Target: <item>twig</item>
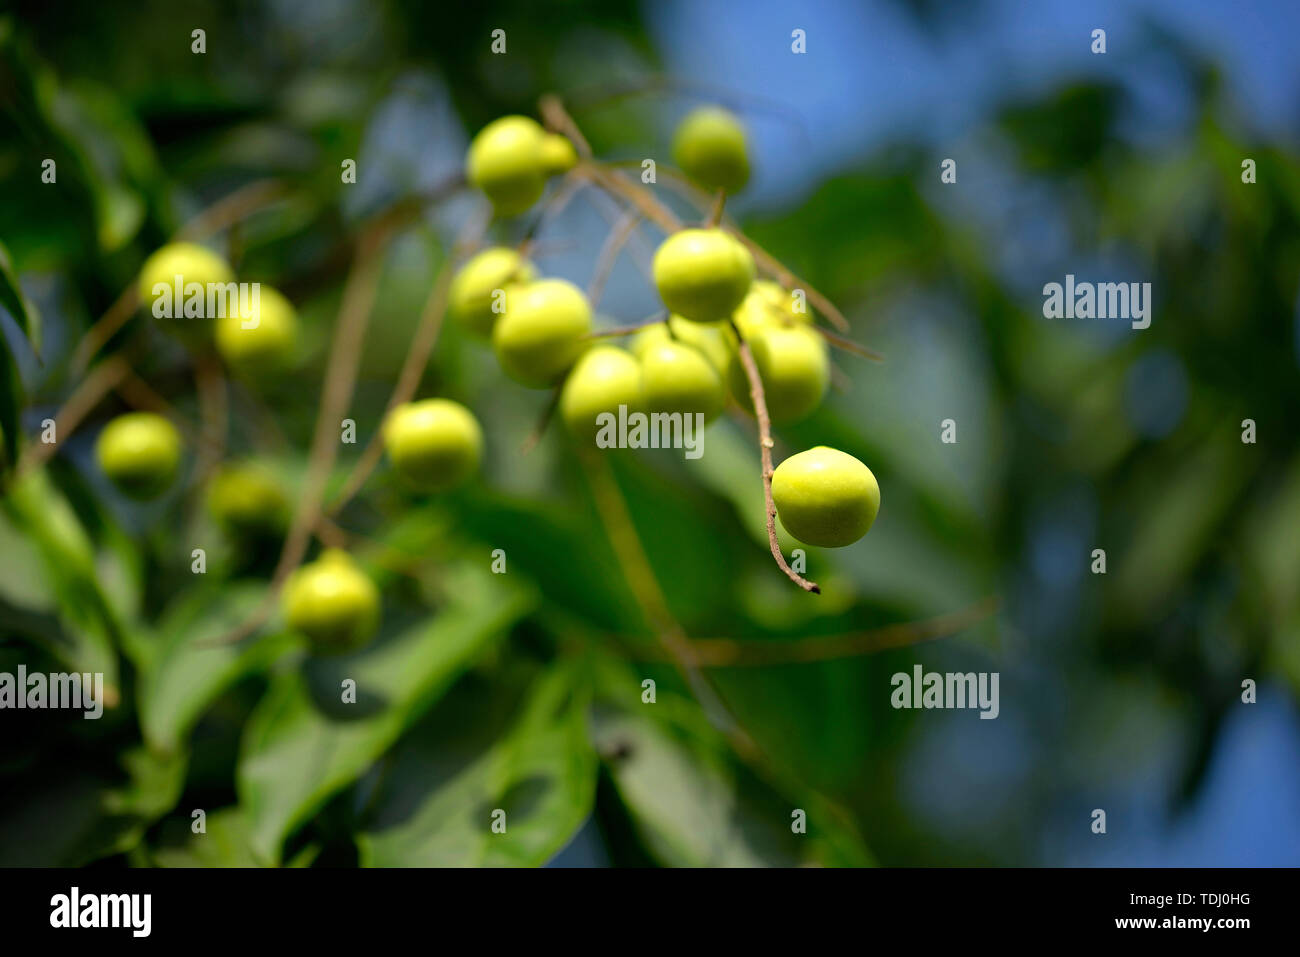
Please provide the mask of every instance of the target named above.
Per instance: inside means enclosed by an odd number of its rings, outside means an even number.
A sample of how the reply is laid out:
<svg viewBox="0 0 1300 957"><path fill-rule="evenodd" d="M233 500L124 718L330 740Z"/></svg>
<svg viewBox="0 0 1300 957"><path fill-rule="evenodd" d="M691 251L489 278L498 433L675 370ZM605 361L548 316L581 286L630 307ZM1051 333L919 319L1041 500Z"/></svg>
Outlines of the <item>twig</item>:
<svg viewBox="0 0 1300 957"><path fill-rule="evenodd" d="M596 339L613 338L635 334L651 326L666 322L670 314L665 310L660 310L659 312L638 323L617 327L595 330L586 334L583 338L590 339Z"/></svg>
<svg viewBox="0 0 1300 957"><path fill-rule="evenodd" d="M99 364L86 376L57 413L54 421L55 441L51 443L38 442L27 445L15 469L16 475L21 476L45 463L58 449L64 440L110 391L114 390L130 372L130 364L121 356L112 356Z"/></svg>
<svg viewBox="0 0 1300 957"><path fill-rule="evenodd" d="M705 223L706 226L713 227L717 227L722 221L724 213L727 195L725 189L718 189L711 208Z"/></svg>
<svg viewBox="0 0 1300 957"><path fill-rule="evenodd" d="M833 303L809 284L797 276L758 244L738 229L730 227L729 231L749 249L760 267L775 276L784 288L788 290L799 288L804 290L809 300L840 332L847 332L851 329L848 321Z"/></svg>
<svg viewBox="0 0 1300 957"><path fill-rule="evenodd" d="M627 210L622 215L619 221L608 235L598 255L591 280L588 287L587 297L593 310L598 306L619 254L642 219L641 215L634 210Z"/></svg>
<svg viewBox="0 0 1300 957"><path fill-rule="evenodd" d="M385 407L385 414L411 400L419 386L423 373L438 339L447 309L449 292L456 261L465 250L477 244L485 232L487 223L481 220L466 226L456 239L440 267L428 296L397 381ZM375 430L361 456L349 474L341 490L327 506L326 513L334 516L360 491L382 456L382 430Z"/></svg>
<svg viewBox="0 0 1300 957"><path fill-rule="evenodd" d="M744 667L760 667L834 660L873 654L884 650L910 646L953 636L993 615L1001 605L999 597L990 596L962 610L920 621L897 623L861 632L807 637L782 641L738 641L727 638L692 639L696 662L703 668Z"/></svg>
<svg viewBox="0 0 1300 957"><path fill-rule="evenodd" d="M278 561L269 584L267 596L251 616L237 628L220 637L201 643L206 646L230 644L243 640L264 624L272 614L279 593L290 574L301 564L321 514L327 480L337 455L339 426L353 394L366 330L376 297L382 262L381 254L392 234L392 220L382 220L365 230L359 239L352 268L345 283L335 335L329 356L316 425L308 460L306 478Z"/></svg>
<svg viewBox="0 0 1300 957"><path fill-rule="evenodd" d="M562 392L563 382L555 386L536 424L521 446L520 451L521 455L527 455L539 444L557 409Z"/></svg>
<svg viewBox="0 0 1300 957"><path fill-rule="evenodd" d="M590 145L557 96L547 94L539 100L539 110L545 126L550 130L563 133L572 140L580 157L586 159L592 156Z"/></svg>
<svg viewBox="0 0 1300 957"><path fill-rule="evenodd" d="M771 552L777 564L790 579L805 590L820 595L820 589L817 584L802 577L789 566L780 549L775 525L776 513L771 487L773 469L771 452L773 445L770 420L761 379L749 345L733 322L731 326L738 343L737 351L749 382L751 399L753 404L758 425L766 515L766 524Z"/></svg>

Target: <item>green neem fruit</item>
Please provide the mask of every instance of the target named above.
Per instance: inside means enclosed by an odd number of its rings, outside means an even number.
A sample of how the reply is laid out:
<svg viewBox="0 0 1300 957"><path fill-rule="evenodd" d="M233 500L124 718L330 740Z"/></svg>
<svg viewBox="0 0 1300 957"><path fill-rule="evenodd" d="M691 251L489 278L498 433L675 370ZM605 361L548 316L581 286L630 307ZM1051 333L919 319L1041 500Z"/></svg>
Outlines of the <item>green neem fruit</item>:
<svg viewBox="0 0 1300 957"><path fill-rule="evenodd" d="M536 278L536 269L515 250L507 247L489 247L471 258L456 274L449 289L449 310L453 317L471 332L484 338L490 337L498 314L492 309L499 289L503 294L517 284L531 282Z"/></svg>
<svg viewBox="0 0 1300 957"><path fill-rule="evenodd" d="M541 144L540 151L541 163L544 170L549 176L564 173L576 166L579 157L572 142L565 136L558 134L546 134Z"/></svg>
<svg viewBox="0 0 1300 957"><path fill-rule="evenodd" d="M462 484L476 472L482 456L483 438L481 427L473 414L461 404L445 399L428 399L397 406L388 416L382 429L385 448L396 471L414 486L426 491L448 491Z"/></svg>
<svg viewBox="0 0 1300 957"><path fill-rule="evenodd" d="M298 321L294 306L278 291L264 284L259 284L256 304L241 299L239 311L231 311L216 320L215 337L217 349L231 368L250 375L258 375L283 369L291 364L297 339Z"/></svg>
<svg viewBox="0 0 1300 957"><path fill-rule="evenodd" d="M609 413L618 418L620 405L626 406L629 412L640 410L644 404L641 366L629 352L613 346L603 345L593 347L580 358L565 381L559 403L559 411L568 430L579 439L592 440L600 428L596 418L602 413Z"/></svg>
<svg viewBox="0 0 1300 957"><path fill-rule="evenodd" d="M96 455L100 468L121 491L130 497L139 500L155 499L173 482L180 462L181 440L176 428L164 416L146 412L133 412L116 417L101 431L96 444Z"/></svg>
<svg viewBox="0 0 1300 957"><path fill-rule="evenodd" d="M772 495L782 525L793 537L806 544L821 547L843 547L859 540L872 526L880 505L880 490L872 471L854 456L825 446L819 446L789 457L774 470L772 478Z"/></svg>
<svg viewBox="0 0 1300 957"><path fill-rule="evenodd" d="M701 351L721 376L725 377L730 364L731 347L725 320L712 323L693 322L677 316L670 316L667 322L659 322L649 325L634 336L630 345L631 351L640 358L644 358L644 353L651 347L667 342L678 341L694 347Z"/></svg>
<svg viewBox="0 0 1300 957"><path fill-rule="evenodd" d="M233 534L240 537L270 536L283 531L288 521L290 502L281 486L272 475L262 468L249 464L227 465L214 476L209 485L207 499L209 510L217 522Z"/></svg>
<svg viewBox="0 0 1300 957"><path fill-rule="evenodd" d="M583 293L571 283L558 279L545 279L511 288L507 293L505 311L497 320L492 335L494 350L503 369L510 377L527 386L545 388L557 382L587 348L592 319L590 307Z"/></svg>
<svg viewBox="0 0 1300 957"><path fill-rule="evenodd" d="M475 136L469 147L466 170L467 179L486 194L499 214L513 215L528 209L540 198L544 190L547 172L543 164L542 149L546 134L542 127L530 118L516 115L503 117L491 122Z"/></svg>
<svg viewBox="0 0 1300 957"><path fill-rule="evenodd" d="M779 325L792 326L800 322L812 324L812 316L805 308L796 314L794 306L795 299L793 294L774 282L767 280L759 280L754 282L749 293L733 315L732 319L743 335L748 338L762 328Z"/></svg>
<svg viewBox="0 0 1300 957"><path fill-rule="evenodd" d="M318 653L340 653L358 649L373 637L378 627L380 612L380 597L377 587L356 565L347 553L333 549L323 552L318 560L301 567L287 581L284 589L283 606L288 626L309 638Z"/></svg>
<svg viewBox="0 0 1300 957"><path fill-rule="evenodd" d="M755 269L752 254L738 241L721 229L684 229L667 238L656 252L653 262L653 274L661 298L670 311L690 320L707 322L727 318L744 299L754 279Z"/></svg>
<svg viewBox="0 0 1300 957"><path fill-rule="evenodd" d="M825 344L817 333L804 326L785 327L777 325L760 329L757 333L747 338L761 380L770 417L774 423L789 423L802 419L816 409L823 399L829 384L829 359ZM748 379L738 353L733 357L730 370L730 382L733 395L744 408L753 411Z"/></svg>
<svg viewBox="0 0 1300 957"><path fill-rule="evenodd" d="M641 355L646 404L647 409L652 412L702 414L705 422L714 419L725 405L727 391L717 370L701 350L682 342L667 341L646 348Z"/></svg>
<svg viewBox="0 0 1300 957"><path fill-rule="evenodd" d="M673 140L672 153L675 163L687 176L711 190L723 189L730 193L740 190L748 181L750 172L744 128L733 113L718 107L702 107L690 112L678 127Z"/></svg>
<svg viewBox="0 0 1300 957"><path fill-rule="evenodd" d="M205 247L193 243L177 242L161 247L146 259L138 278L138 292L141 303L163 326L168 332L189 343L205 342L212 332L205 319L185 315L184 305L198 290L206 304L211 284L230 285L229 291L234 291L235 274L223 258Z"/></svg>

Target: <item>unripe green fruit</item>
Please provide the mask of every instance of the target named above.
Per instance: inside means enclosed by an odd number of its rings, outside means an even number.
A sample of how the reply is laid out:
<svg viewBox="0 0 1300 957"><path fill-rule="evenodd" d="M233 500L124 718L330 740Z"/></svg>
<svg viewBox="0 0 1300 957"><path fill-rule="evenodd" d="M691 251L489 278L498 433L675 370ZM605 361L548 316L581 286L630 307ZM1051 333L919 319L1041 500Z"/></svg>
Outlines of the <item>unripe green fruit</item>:
<svg viewBox="0 0 1300 957"><path fill-rule="evenodd" d="M771 485L774 502L782 525L793 537L806 544L821 547L843 547L859 540L872 526L880 506L880 491L874 475L864 463L849 454L824 446L819 446L792 456L781 463L773 472Z"/></svg>
<svg viewBox="0 0 1300 957"><path fill-rule="evenodd" d="M755 269L753 256L739 241L721 229L684 229L667 238L656 252L653 261L653 275L661 298L670 311L690 320L709 322L728 317L744 299L754 279Z"/></svg>
<svg viewBox="0 0 1300 957"><path fill-rule="evenodd" d="M548 175L564 174L577 165L578 157L576 150L572 142L565 136L558 134L546 134L541 144L540 153L542 167Z"/></svg>
<svg viewBox="0 0 1300 957"><path fill-rule="evenodd" d="M702 414L706 423L716 417L725 405L726 389L718 372L701 350L681 342L666 341L646 348L641 356L646 406L650 412Z"/></svg>
<svg viewBox="0 0 1300 957"><path fill-rule="evenodd" d="M101 431L96 444L96 455L100 468L123 493L136 500L148 500L159 496L174 480L180 463L181 440L176 428L163 416L147 412L133 412L116 417Z"/></svg>
<svg viewBox="0 0 1300 957"><path fill-rule="evenodd" d="M694 347L703 353L721 377L726 377L729 368L732 347L725 321L713 323L692 322L677 316L670 316L666 322L658 322L648 325L634 336L630 345L631 352L642 359L649 348L667 342L678 341Z"/></svg>
<svg viewBox="0 0 1300 957"><path fill-rule="evenodd" d="M794 310L794 295L778 284L769 280L758 280L753 283L750 291L732 317L741 334L747 338L756 334L760 329L779 325L792 326L799 322L812 324L812 315L805 309L797 314Z"/></svg>
<svg viewBox="0 0 1300 957"><path fill-rule="evenodd" d="M559 404L561 417L571 434L582 440L593 440L600 427L596 420L598 415L607 412L618 417L620 404L626 406L629 412L640 410L644 403L641 367L636 358L626 351L613 346L603 345L591 348L579 359L564 383Z"/></svg>
<svg viewBox="0 0 1300 957"><path fill-rule="evenodd" d="M377 630L380 614L380 596L377 588L345 552L330 549L324 552L316 562L301 566L285 584L283 606L288 626L309 638L317 652L331 654L356 650L368 642Z"/></svg>
<svg viewBox="0 0 1300 957"><path fill-rule="evenodd" d="M678 127L673 140L672 153L676 165L689 177L710 190L723 189L730 193L736 192L748 182L750 172L744 128L735 115L720 107L701 107L691 112Z"/></svg>
<svg viewBox="0 0 1300 957"><path fill-rule="evenodd" d="M499 118L485 126L474 138L469 147L466 170L468 180L486 194L500 215L513 215L525 211L540 198L544 190L547 172L543 164L542 149L546 134L542 127L530 118L516 115Z"/></svg>
<svg viewBox="0 0 1300 957"><path fill-rule="evenodd" d="M509 290L519 284L534 281L537 275L534 266L513 249L506 247L489 247L471 258L456 274L449 289L449 310L452 316L471 332L484 338L490 337L499 314L492 310L497 290L501 290L508 300Z"/></svg>
<svg viewBox="0 0 1300 957"><path fill-rule="evenodd" d="M209 510L219 524L238 537L256 537L273 535L283 531L289 516L290 503L279 483L265 470L250 464L228 465L215 475L209 485L207 499Z"/></svg>
<svg viewBox="0 0 1300 957"><path fill-rule="evenodd" d="M826 346L817 333L804 326L785 327L774 325L760 329L747 339L764 388L765 398L771 420L775 423L791 423L806 417L822 402L828 387L830 370ZM733 358L730 370L730 382L733 395L744 408L753 412L749 381L738 353Z"/></svg>
<svg viewBox="0 0 1300 957"><path fill-rule="evenodd" d="M564 375L588 346L587 335L591 330L591 310L583 293L571 283L558 279L545 279L512 288L507 292L505 312L498 318L493 330L494 350L503 369L510 377L527 386L542 388L552 385Z"/></svg>
<svg viewBox="0 0 1300 957"><path fill-rule="evenodd" d="M156 298L154 287L160 284L174 290L177 275L182 276L182 294L189 283L198 283L206 288L209 283L227 283L235 281L235 274L223 258L205 247L190 242L176 242L161 247L147 258L140 271L138 282L139 297L143 306L151 312Z"/></svg>
<svg viewBox="0 0 1300 957"><path fill-rule="evenodd" d="M215 338L216 346L226 363L233 369L249 375L259 375L282 370L291 364L297 339L298 323L295 307L281 293L267 285L260 283L258 293L258 308L253 310L250 303L241 301L239 313L232 312L216 319Z"/></svg>
<svg viewBox="0 0 1300 957"><path fill-rule="evenodd" d="M411 484L423 490L435 492L448 491L462 484L476 472L482 456L483 438L481 427L472 413L459 403L445 399L427 399L398 406L388 415L382 430L386 450L396 471Z"/></svg>

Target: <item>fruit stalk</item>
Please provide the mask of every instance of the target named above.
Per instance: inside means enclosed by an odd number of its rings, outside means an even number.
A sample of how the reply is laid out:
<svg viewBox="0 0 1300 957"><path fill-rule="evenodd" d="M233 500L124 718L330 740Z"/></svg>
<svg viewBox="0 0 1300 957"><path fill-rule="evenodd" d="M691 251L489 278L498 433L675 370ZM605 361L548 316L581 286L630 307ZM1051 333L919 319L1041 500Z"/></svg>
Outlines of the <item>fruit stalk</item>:
<svg viewBox="0 0 1300 957"><path fill-rule="evenodd" d="M738 341L738 353L749 383L751 400L753 404L758 425L766 515L766 524L771 552L777 564L786 575L801 588L815 594L820 594L820 588L816 583L802 577L789 566L780 549L775 525L776 510L771 487L773 471L771 425L761 378L749 346L733 321L731 327Z"/></svg>

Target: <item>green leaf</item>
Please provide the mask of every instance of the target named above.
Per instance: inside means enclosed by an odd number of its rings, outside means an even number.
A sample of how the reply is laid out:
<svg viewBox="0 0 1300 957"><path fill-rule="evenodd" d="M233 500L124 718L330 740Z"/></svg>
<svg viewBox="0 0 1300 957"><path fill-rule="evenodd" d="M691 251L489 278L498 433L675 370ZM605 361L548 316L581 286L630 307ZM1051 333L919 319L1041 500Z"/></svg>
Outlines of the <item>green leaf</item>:
<svg viewBox="0 0 1300 957"><path fill-rule="evenodd" d="M430 620L396 633L384 633L373 645L351 656L308 659L301 669L280 674L247 722L236 778L240 799L252 820L254 853L265 862L278 863L284 838L322 806L329 797L358 778L441 695L464 669L528 609L533 598L484 570L461 569L448 592L456 597ZM340 689L345 678L356 681L356 704L342 704Z"/></svg>
<svg viewBox="0 0 1300 957"><path fill-rule="evenodd" d="M516 723L484 752L459 760L449 752L445 735L419 733L407 736L395 753L374 801L375 821L357 838L362 865L380 867L477 866L541 866L565 846L591 813L595 793L597 761L586 732L587 693L576 686L574 668L559 668L538 680ZM492 830L496 810L505 812L503 834Z"/></svg>
<svg viewBox="0 0 1300 957"><path fill-rule="evenodd" d="M287 634L254 634L234 645L202 645L206 641L227 633L251 617L268 594L266 583L239 583L208 586L183 596L163 613L158 630L158 642L152 663L141 671L138 690L141 725L146 742L164 754L179 749L202 714L226 689L247 675L270 665L297 642Z"/></svg>
<svg viewBox="0 0 1300 957"><path fill-rule="evenodd" d="M93 544L70 504L52 484L42 469L18 479L0 502L13 525L35 545L40 556L45 578L56 598L59 618L70 641L52 643L52 650L77 671L104 674L105 700L111 704L118 699L118 662L115 640L120 631L120 626L98 581Z"/></svg>
<svg viewBox="0 0 1300 957"><path fill-rule="evenodd" d="M7 310L31 346L33 352L39 356L41 339L39 314L23 293L10 255L6 246L0 241L0 306Z"/></svg>
<svg viewBox="0 0 1300 957"><path fill-rule="evenodd" d="M248 822L242 810L237 805L218 810L206 815L203 834L188 829L184 844L155 848L152 853L152 863L160 867L177 868L243 868L260 866L250 847Z"/></svg>
<svg viewBox="0 0 1300 957"><path fill-rule="evenodd" d="M129 779L123 784L114 784L76 769L58 780L39 782L26 792L17 812L0 822L0 866L80 866L102 858L130 851L138 845L148 827L174 807L182 792L188 762L185 754L160 759L141 747L126 752L121 760Z"/></svg>

